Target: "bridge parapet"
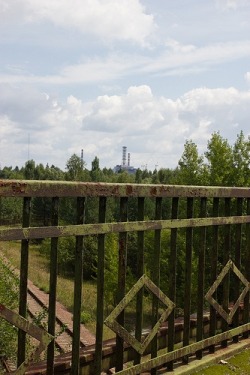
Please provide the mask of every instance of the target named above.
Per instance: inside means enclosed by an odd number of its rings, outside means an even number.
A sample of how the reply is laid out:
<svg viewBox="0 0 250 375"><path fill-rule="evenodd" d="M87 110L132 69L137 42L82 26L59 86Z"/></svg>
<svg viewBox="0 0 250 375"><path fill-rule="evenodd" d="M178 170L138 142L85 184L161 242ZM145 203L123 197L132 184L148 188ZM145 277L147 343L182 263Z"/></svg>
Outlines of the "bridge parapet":
<svg viewBox="0 0 250 375"><path fill-rule="evenodd" d="M162 366L172 371L176 359L188 363L190 354L195 353L198 359L202 358L204 348L214 353L217 343L225 347L230 343L249 336L250 227L250 190L245 188L125 184L88 183L41 181L14 181L2 180L0 184L1 207L4 199L19 199L23 201L21 221L10 226L2 225L0 229L0 241L21 240L21 247L19 315L25 319L27 308L27 285L29 245L31 240L51 238L49 313L48 320L48 335L55 336L55 320L56 298L58 237L75 236L75 247L74 298L72 352L65 358L72 374L85 373L99 374L111 367L118 373L136 374L145 371L154 371ZM96 274L97 280L96 345L87 349L80 349L81 306L85 304L82 295L84 238L93 236L97 249ZM104 292L107 280L105 276L105 258L108 250L106 240L111 233L115 236L117 243L117 263L116 307L109 315L105 316ZM39 226L32 212L32 203L39 198L48 201L49 218ZM48 346L46 365L46 374L59 373L58 360L55 356L54 339ZM26 359L26 332L19 327L17 356L19 367ZM60 203L66 199L73 199L75 213L71 212L72 222L60 216ZM152 309L148 334L144 335L143 330L145 300L150 298ZM116 336L115 345L107 346L102 332L105 324L115 331ZM127 328L126 314L133 304L133 332ZM182 309L182 330L177 330L176 313ZM128 266L132 272L133 286L129 285ZM88 222L90 210L97 211ZM123 365L129 361L131 366L126 369ZM203 316L209 308L209 319ZM182 348L176 349L176 342L181 343ZM86 362L91 363L91 369L86 369ZM191 318L195 311L195 325ZM3 213L0 218L6 223ZM129 265L127 255L131 256ZM245 308L241 314L241 305Z"/></svg>

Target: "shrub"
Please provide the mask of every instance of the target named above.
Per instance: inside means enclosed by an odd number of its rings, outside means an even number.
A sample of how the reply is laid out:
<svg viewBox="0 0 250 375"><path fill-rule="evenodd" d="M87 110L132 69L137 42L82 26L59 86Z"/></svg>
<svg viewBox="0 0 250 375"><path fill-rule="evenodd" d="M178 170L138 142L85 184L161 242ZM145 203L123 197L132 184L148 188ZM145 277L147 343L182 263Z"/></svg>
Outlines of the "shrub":
<svg viewBox="0 0 250 375"><path fill-rule="evenodd" d="M5 265L0 258L0 299L1 303L7 307L12 310L16 309L18 305L18 281L13 275L12 271ZM10 359L15 359L16 352L17 332L17 328L11 325L10 323L3 319L0 319L0 333L1 331L0 340L0 351L6 355Z"/></svg>
<svg viewBox="0 0 250 375"><path fill-rule="evenodd" d="M59 238L58 247L58 273L65 276L73 276L75 267L75 237L63 237ZM92 278L95 273L95 268L97 253L97 242L95 237L91 236L84 238L83 249L83 275L84 279L88 280ZM50 239L45 239L42 243L40 249L40 253L46 256L49 260L50 256Z"/></svg>

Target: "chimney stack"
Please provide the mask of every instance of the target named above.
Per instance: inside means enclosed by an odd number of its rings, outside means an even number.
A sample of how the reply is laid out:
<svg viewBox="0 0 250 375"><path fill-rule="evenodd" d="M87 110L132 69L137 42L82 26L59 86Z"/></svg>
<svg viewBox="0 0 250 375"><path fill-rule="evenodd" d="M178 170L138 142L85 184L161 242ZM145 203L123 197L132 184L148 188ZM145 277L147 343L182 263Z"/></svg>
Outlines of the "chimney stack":
<svg viewBox="0 0 250 375"><path fill-rule="evenodd" d="M123 146L122 161L122 166L125 167L126 165L126 159L127 147L125 146Z"/></svg>

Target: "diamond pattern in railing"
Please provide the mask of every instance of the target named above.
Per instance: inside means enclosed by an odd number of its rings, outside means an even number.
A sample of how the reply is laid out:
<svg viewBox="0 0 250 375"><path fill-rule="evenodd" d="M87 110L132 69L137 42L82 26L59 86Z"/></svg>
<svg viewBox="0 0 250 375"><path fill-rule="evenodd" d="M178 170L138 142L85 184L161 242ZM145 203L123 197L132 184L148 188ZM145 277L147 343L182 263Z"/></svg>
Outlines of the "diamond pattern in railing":
<svg viewBox="0 0 250 375"><path fill-rule="evenodd" d="M18 375L23 375L26 371L30 364L30 362L38 359L40 355L46 348L53 339L53 336L51 335L43 329L33 324L17 313L9 309L1 303L0 306L0 317L1 317L18 328L25 332L30 336L38 340L39 344L35 351L29 355L29 356L18 368L13 374Z"/></svg>
<svg viewBox="0 0 250 375"><path fill-rule="evenodd" d="M230 259L222 270L221 272L212 286L208 291L205 296L205 298L214 308L224 319L228 324L231 324L232 322L233 317L244 298L249 290L249 283L248 281L241 272L236 266L231 259ZM231 270L236 275L245 286L243 290L229 313L226 312L223 308L212 296L224 278L230 271Z"/></svg>
<svg viewBox="0 0 250 375"><path fill-rule="evenodd" d="M160 326L168 317L173 310L176 305L144 274L136 283L105 320L105 324L110 328L122 338L135 349L138 353L142 355L149 344L155 336L159 330ZM159 319L150 332L144 339L143 342L140 342L133 336L122 326L115 320L125 308L132 300L136 295L143 287L145 287L160 300L163 305L168 306L163 312Z"/></svg>

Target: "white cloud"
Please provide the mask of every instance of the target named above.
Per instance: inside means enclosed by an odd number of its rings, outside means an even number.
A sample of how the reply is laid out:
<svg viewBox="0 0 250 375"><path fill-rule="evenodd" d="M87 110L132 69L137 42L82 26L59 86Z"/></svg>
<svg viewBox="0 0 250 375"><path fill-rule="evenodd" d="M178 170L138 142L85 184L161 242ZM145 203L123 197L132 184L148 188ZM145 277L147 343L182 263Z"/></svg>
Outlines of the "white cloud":
<svg viewBox="0 0 250 375"><path fill-rule="evenodd" d="M176 41L172 41L164 50L159 52L152 56L135 55L112 53L104 57L89 58L85 61L65 66L60 69L56 75L52 75L37 76L33 74L26 75L22 74L0 74L0 83L18 83L52 85L62 85L73 84L77 85L84 84L110 82L133 75L142 76L142 74L163 76L168 75L176 75L195 74L209 70L214 66L250 56L250 41L240 41L207 45L203 47L199 47L192 45L182 45Z"/></svg>
<svg viewBox="0 0 250 375"><path fill-rule="evenodd" d="M216 4L217 7L224 10L230 9L228 10L237 10L235 9L242 7L250 5L248 0L215 0Z"/></svg>
<svg viewBox="0 0 250 375"><path fill-rule="evenodd" d="M0 126L1 130L1 153L2 163L15 165L20 161L23 165L27 158L27 149L28 135L30 135L30 157L38 162L54 164L64 169L67 160L73 152L80 154L80 150L84 148L84 157L89 168L95 156L99 157L102 166L112 167L121 162L121 148L126 144L131 155L131 164L138 167L147 164L151 170L157 163L159 167L175 167L183 151L183 146L186 139L193 139L201 151L205 150L207 142L213 132L218 131L232 143L236 138L236 134L243 130L245 135L249 135L250 99L250 91L240 91L234 88L222 89L214 89L202 88L191 90L175 100L168 98L155 96L150 87L146 85L128 87L127 93L111 96L105 95L97 97L93 102L84 102L71 94L64 103L46 94L37 92L27 87L25 90L15 87L8 87L8 99L1 108ZM19 116L15 115L19 107ZM29 97L29 106L26 105Z"/></svg>
<svg viewBox="0 0 250 375"><path fill-rule="evenodd" d="M188 45L190 44L184 45L182 44L176 40L172 39L168 39L165 45L168 49L176 53L188 53L196 50L196 47L193 45Z"/></svg>
<svg viewBox="0 0 250 375"><path fill-rule="evenodd" d="M245 78L248 83L250 83L250 72L248 72L245 74Z"/></svg>
<svg viewBox="0 0 250 375"><path fill-rule="evenodd" d="M140 44L145 44L147 37L151 34L154 29L154 20L153 15L147 14L140 0L75 0L72 3L67 0L0 0L0 16L6 21L22 21L31 23L46 22L48 21L59 27L75 29L82 33L95 35L103 40L126 40L133 41Z"/></svg>

